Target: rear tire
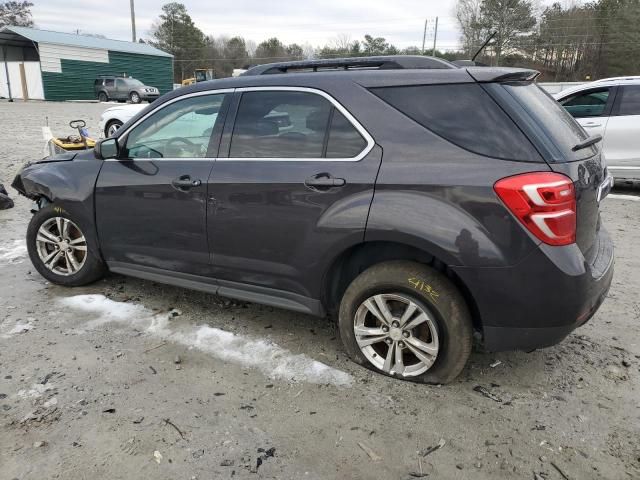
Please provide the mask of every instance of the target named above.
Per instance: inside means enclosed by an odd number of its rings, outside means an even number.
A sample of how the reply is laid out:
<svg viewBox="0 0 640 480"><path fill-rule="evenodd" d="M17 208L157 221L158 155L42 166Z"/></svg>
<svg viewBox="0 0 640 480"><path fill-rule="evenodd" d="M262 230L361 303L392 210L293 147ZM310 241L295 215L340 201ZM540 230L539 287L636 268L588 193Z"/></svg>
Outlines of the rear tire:
<svg viewBox="0 0 640 480"><path fill-rule="evenodd" d="M106 266L101 257L97 240L93 234L93 228L74 218L63 209L54 205L49 205L34 214L27 229L27 247L30 259L37 271L46 279L55 284L66 286L81 286L94 282L103 277L106 271Z"/></svg>
<svg viewBox="0 0 640 480"><path fill-rule="evenodd" d="M391 261L372 266L359 275L348 287L341 301L339 315L339 333L346 350L355 362L379 373L409 381L433 384L443 384L453 381L464 368L472 349L473 331L469 310L461 294L448 278L434 269L419 263L407 261Z"/></svg>
<svg viewBox="0 0 640 480"><path fill-rule="evenodd" d="M104 92L100 92L98 96L98 100L101 102L108 102L109 99L106 93Z"/></svg>

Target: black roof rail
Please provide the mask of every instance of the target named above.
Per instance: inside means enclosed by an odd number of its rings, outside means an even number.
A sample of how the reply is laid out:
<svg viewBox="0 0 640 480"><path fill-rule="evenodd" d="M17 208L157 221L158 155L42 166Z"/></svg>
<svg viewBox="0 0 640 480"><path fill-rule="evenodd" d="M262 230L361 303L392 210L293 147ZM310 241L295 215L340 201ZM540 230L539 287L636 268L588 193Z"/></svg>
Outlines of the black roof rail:
<svg viewBox="0 0 640 480"><path fill-rule="evenodd" d="M252 67L241 75L247 76L288 73L298 71L313 71L367 69L446 69L459 68L446 60L434 57L426 56L397 55L379 56L309 60L272 63Z"/></svg>

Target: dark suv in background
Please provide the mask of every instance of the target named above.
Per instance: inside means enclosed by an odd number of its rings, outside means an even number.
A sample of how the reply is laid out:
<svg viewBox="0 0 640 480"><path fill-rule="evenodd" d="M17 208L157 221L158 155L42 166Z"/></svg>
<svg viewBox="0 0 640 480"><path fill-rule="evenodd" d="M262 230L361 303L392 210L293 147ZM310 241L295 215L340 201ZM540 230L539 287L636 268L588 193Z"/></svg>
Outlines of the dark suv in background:
<svg viewBox="0 0 640 480"><path fill-rule="evenodd" d="M130 101L136 104L145 101L151 102L159 97L159 91L156 87L148 86L135 78L122 76L101 75L94 81L94 87L96 98L103 102L112 100L121 101Z"/></svg>
<svg viewBox="0 0 640 480"><path fill-rule="evenodd" d="M321 316L335 315L344 346L354 361L390 376L439 384L453 380L466 364L475 334L489 350L533 349L557 343L592 316L608 292L613 272L613 244L600 222L599 205L612 184L596 137L589 137L570 115L535 84L536 71L505 68L459 67L442 60L426 57L374 57L368 58L274 64L255 67L240 77L201 83L167 94L89 152L55 157L25 167L14 180L14 187L40 204L26 233L30 257L39 273L56 284L74 286L96 281L106 270Z"/></svg>

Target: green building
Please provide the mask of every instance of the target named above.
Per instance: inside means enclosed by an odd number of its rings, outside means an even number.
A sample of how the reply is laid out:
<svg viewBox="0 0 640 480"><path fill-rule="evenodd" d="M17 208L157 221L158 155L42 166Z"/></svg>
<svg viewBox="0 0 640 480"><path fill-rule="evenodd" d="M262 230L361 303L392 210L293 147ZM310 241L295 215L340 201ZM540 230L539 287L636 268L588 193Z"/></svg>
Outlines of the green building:
<svg viewBox="0 0 640 480"><path fill-rule="evenodd" d="M41 30L32 28L10 26L0 30L0 97L9 98L63 101L95 99L94 82L98 75L124 75L136 78L145 84L159 88L161 95L173 89L173 56L147 44Z"/></svg>

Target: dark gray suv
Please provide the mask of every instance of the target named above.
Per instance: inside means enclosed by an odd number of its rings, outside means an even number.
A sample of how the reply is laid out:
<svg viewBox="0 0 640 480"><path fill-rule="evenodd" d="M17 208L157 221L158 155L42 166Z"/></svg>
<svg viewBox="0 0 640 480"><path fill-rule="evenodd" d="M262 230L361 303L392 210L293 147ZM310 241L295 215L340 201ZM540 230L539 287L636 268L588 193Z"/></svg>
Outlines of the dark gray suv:
<svg viewBox="0 0 640 480"><path fill-rule="evenodd" d="M91 283L110 271L316 315L337 317L343 345L356 362L390 376L422 382L445 383L459 375L469 357L474 333L488 350L531 349L554 345L592 316L608 292L613 273L613 245L600 221L599 204L612 186L596 137L591 137L554 101L534 83L537 72L522 69L461 67L430 57L373 57L369 58L275 64L254 67L241 77L204 82L164 95L90 152L51 157L27 166L17 176L12 186L39 204L27 231L28 250L35 268L52 283L73 286Z"/></svg>

